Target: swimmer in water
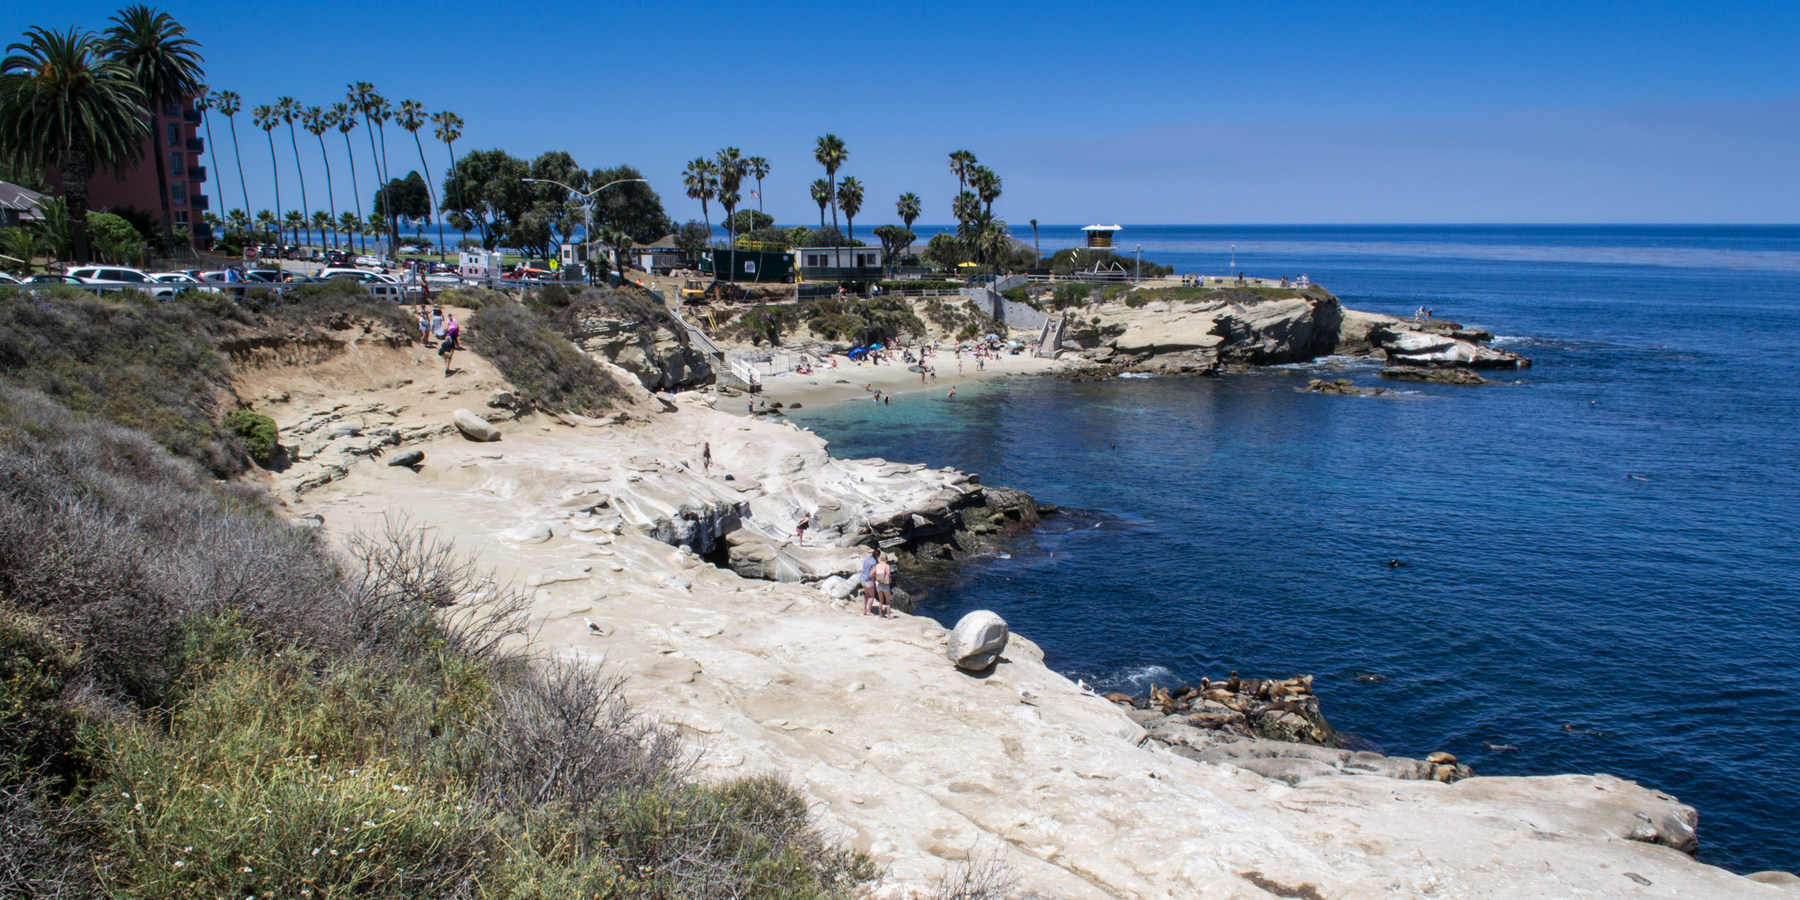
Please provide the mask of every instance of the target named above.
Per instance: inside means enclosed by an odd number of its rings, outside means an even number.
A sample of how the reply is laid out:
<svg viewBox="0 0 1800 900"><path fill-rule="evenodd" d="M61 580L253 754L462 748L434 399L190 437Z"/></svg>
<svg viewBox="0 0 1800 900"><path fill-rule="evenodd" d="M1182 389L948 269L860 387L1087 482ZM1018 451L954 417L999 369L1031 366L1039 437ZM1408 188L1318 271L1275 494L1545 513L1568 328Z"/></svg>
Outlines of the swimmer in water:
<svg viewBox="0 0 1800 900"><path fill-rule="evenodd" d="M1388 568L1393 569L1406 566L1407 563L1396 558L1394 559L1390 559L1386 564Z"/></svg>

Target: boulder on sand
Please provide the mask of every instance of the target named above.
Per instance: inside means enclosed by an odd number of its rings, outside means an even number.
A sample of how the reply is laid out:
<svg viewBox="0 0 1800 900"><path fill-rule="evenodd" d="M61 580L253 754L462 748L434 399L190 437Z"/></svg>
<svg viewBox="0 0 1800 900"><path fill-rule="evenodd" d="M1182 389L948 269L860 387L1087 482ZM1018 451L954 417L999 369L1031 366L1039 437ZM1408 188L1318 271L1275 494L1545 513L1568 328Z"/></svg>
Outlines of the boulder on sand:
<svg viewBox="0 0 1800 900"><path fill-rule="evenodd" d="M452 419L458 430L471 440L482 442L500 441L501 433L499 429L472 411L466 408L457 408Z"/></svg>
<svg viewBox="0 0 1800 900"><path fill-rule="evenodd" d="M422 464L424 457L424 452L419 449L410 449L393 455L387 459L387 465L397 467L416 467Z"/></svg>
<svg viewBox="0 0 1800 900"><path fill-rule="evenodd" d="M981 671L993 665L1008 642L1009 630L1005 620L992 611L978 610L965 615L957 624L949 637L945 656L958 668L969 671Z"/></svg>

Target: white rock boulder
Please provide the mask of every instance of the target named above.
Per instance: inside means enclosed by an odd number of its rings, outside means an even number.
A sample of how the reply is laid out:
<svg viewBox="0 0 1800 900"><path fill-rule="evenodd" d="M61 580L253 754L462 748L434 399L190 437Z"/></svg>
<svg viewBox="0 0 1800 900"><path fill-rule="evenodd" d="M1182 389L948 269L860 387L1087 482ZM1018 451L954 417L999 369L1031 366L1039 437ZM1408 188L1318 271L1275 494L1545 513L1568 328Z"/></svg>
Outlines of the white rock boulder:
<svg viewBox="0 0 1800 900"><path fill-rule="evenodd" d="M499 441L502 435L498 428L467 408L457 408L452 419L459 431L471 440L482 442Z"/></svg>
<svg viewBox="0 0 1800 900"><path fill-rule="evenodd" d="M979 610L965 615L957 624L949 636L946 652L946 658L959 668L969 671L980 671L993 665L1007 645L1009 634L1007 623L996 612Z"/></svg>

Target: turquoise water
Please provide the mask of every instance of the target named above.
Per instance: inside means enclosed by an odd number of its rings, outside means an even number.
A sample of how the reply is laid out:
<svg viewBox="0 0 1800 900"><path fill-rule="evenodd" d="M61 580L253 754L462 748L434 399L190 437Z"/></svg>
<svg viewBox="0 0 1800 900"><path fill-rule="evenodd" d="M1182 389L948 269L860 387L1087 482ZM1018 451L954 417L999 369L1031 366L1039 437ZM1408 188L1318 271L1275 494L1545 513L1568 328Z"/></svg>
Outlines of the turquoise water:
<svg viewBox="0 0 1800 900"><path fill-rule="evenodd" d="M1800 228L1163 228L1128 229L1121 241L1181 271L1224 272L1234 243L1237 269L1268 276L1309 274L1356 308L1410 315L1416 307L1494 332L1536 364L1491 388L1409 387L1398 398L1323 397L1293 390L1321 372L1379 385L1376 367L1344 360L1212 379L1146 378L1082 384L1025 377L963 389L953 402L938 393L804 410L794 418L832 440L832 452L956 466L1066 509L1000 557L977 559L949 583L921 585L925 613L949 622L972 608L992 608L1044 647L1050 664L1070 676L1129 691L1223 675L1312 673L1333 724L1380 750L1412 756L1447 749L1486 775L1608 771L1671 792L1701 811L1702 859L1737 870L1800 869L1800 851L1787 825L1800 801L1800 654L1795 648L1799 401L1793 375L1800 330Z"/></svg>

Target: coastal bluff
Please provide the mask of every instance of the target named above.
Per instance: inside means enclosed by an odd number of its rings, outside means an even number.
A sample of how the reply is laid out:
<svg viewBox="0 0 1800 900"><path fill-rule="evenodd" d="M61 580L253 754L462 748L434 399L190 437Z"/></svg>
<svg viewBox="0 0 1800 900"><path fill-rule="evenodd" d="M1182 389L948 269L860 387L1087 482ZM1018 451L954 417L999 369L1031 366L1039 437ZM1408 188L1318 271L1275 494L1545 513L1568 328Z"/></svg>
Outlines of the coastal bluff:
<svg viewBox="0 0 1800 900"><path fill-rule="evenodd" d="M853 568L868 538L921 542L969 507L982 487L971 474L875 460L835 460L823 440L776 417L728 415L707 394L651 394L633 374L608 370L631 390L605 418L559 417L505 405L506 382L475 357L463 382L390 373L369 391L373 368L417 365L383 345L335 361L360 384L354 391L328 377L332 363L302 371L260 370L238 390L287 422L311 422L308 440L363 450L314 449L342 471L301 491L286 473L277 482L293 516L310 518L335 542L396 517L449 540L533 595L533 651L622 675L637 706L685 736L703 772L781 775L798 787L827 831L872 854L886 870L870 897L924 897L946 872L969 860L999 859L1018 878L1021 897L1790 896L1781 890L1700 863L1665 843L1695 822L1694 811L1655 790L1605 775L1410 781L1335 765L1260 775L1263 764L1179 753L1115 705L1050 670L1028 633L1013 633L992 670L965 675L945 660L949 631L926 617L871 618L826 585ZM453 428L452 411L474 409L501 433L498 441L471 441ZM379 464L380 449L422 451L415 466ZM792 533L801 512L823 510L802 548ZM366 448L392 436L404 446Z"/></svg>

